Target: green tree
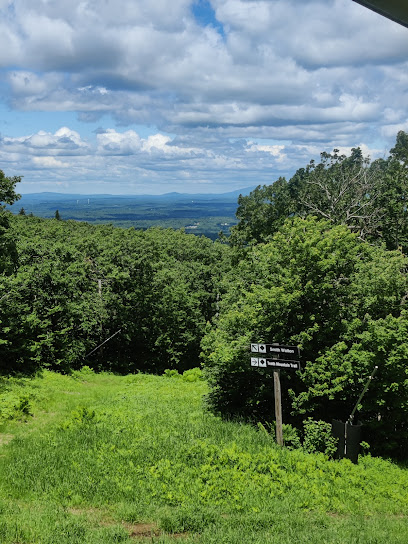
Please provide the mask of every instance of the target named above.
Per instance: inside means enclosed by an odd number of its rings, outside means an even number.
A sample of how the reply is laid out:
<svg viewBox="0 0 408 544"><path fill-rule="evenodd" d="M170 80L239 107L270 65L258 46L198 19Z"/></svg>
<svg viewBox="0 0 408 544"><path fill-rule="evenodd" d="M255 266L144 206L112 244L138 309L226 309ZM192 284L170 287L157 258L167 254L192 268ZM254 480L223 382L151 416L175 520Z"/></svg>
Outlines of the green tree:
<svg viewBox="0 0 408 544"><path fill-rule="evenodd" d="M249 196L239 196L237 214L238 224L231 228L230 244L240 248L267 241L280 227L286 218L295 216L304 217L310 215L330 221L334 225L341 224L346 226L364 240L376 244L384 242L388 249L397 249L408 250L408 135L401 130L397 136L396 145L390 152L390 157L371 162L369 158L364 156L360 148L353 148L349 156L342 154L335 148L332 153L321 152L320 162L310 161L306 168L300 168L287 183L284 178L280 178L270 186L257 187Z"/></svg>
<svg viewBox="0 0 408 544"><path fill-rule="evenodd" d="M361 241L344 226L331 226L330 222L310 218L288 220L269 242L252 248L225 280L229 287L222 301L219 316L202 341L204 362L211 388L208 401L213 410L232 416L240 415L260 420L273 418L273 380L271 375L250 367L249 345L253 342L273 342L298 345L302 353L303 371L295 373L282 372L283 405L285 421L301 427L302 418L311 416L318 420L347 419L364 383L376 364L381 368L375 385L369 391L361 415L372 429L381 418L382 438L384 433L408 447L407 410L408 384L404 370L408 343L402 340L406 324L404 310L407 281L403 271L407 260L398 252L390 252ZM381 435L378 431L374 451L381 451ZM392 339L398 336L402 344L391 351ZM394 431L387 426L392 419Z"/></svg>
<svg viewBox="0 0 408 544"><path fill-rule="evenodd" d="M55 212L55 219L57 220L61 220L61 218L58 208Z"/></svg>
<svg viewBox="0 0 408 544"><path fill-rule="evenodd" d="M401 249L406 253L408 250L408 210L407 206L408 200L408 134L400 130L397 136L395 147L390 150L390 157L386 160L380 160L376 161L382 172L382 177L383 181L379 197L379 206L382 211L382 226L381 237L389 249Z"/></svg>
<svg viewBox="0 0 408 544"><path fill-rule="evenodd" d="M271 185L267 186L259 186L255 189L247 196L240 195L238 199L238 206L236 214L239 221L237 225L231 228L230 241L232 245L240 247L251 245L264 241L280 227L288 216L296 212L296 200L292 198L291 189L285 178L281 177Z"/></svg>
<svg viewBox="0 0 408 544"><path fill-rule="evenodd" d="M6 177L3 171L0 169L0 274L10 273L15 269L17 256L15 241L11 232L10 233L9 213L5 209L5 203L10 205L20 198L20 195L15 192L15 186L21 179L21 177Z"/></svg>
<svg viewBox="0 0 408 544"><path fill-rule="evenodd" d="M396 143L394 147L390 150L391 156L401 162L404 167L408 167L408 134L403 131L399 131L396 138Z"/></svg>
<svg viewBox="0 0 408 544"><path fill-rule="evenodd" d="M7 204L11 205L22 196L15 192L15 187L17 183L21 181L21 176L6 177L3 171L0 169L0 203Z"/></svg>

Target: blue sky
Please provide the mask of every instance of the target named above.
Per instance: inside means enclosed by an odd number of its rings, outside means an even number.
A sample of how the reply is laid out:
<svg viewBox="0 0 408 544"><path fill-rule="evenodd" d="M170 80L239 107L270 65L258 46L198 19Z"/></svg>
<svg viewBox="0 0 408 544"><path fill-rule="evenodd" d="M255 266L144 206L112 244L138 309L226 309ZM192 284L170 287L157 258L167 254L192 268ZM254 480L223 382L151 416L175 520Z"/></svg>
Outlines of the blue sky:
<svg viewBox="0 0 408 544"><path fill-rule="evenodd" d="M157 0L0 0L0 168L8 175L24 175L18 190L23 193L50 191L70 193L159 194L174 191L195 193L230 191L259 184L269 184L282 175L289 177L321 152L337 148L346 153L356 145L373 158L386 156L399 130L408 130L408 30L348 0Z"/></svg>

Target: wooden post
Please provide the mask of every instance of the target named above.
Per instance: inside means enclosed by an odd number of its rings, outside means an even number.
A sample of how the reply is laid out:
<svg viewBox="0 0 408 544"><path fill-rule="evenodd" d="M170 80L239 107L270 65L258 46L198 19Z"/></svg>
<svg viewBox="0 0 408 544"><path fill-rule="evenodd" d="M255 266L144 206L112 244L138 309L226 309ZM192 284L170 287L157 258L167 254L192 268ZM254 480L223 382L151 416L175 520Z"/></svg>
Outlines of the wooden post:
<svg viewBox="0 0 408 544"><path fill-rule="evenodd" d="M282 416L281 390L280 381L280 370L273 370L274 382L274 386L275 408L276 432L276 440L279 445L283 446Z"/></svg>

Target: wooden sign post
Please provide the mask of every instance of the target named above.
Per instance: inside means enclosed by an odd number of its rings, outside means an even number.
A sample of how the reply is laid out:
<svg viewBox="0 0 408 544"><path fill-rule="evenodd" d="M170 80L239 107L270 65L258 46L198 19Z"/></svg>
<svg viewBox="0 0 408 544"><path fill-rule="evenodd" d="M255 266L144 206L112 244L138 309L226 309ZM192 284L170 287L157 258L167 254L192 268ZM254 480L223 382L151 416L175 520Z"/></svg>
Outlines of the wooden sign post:
<svg viewBox="0 0 408 544"><path fill-rule="evenodd" d="M283 446L283 435L282 408L281 395L280 374L280 370L273 370L274 382L274 386L275 408L276 432L276 440L279 445Z"/></svg>
<svg viewBox="0 0 408 544"><path fill-rule="evenodd" d="M256 343L251 345L251 366L261 368L273 368L274 386L275 412L276 430L276 439L278 444L283 446L283 432L282 409L281 393L280 374L280 369L293 370L300 370L299 349L297 346L291 346L275 344L262 344ZM252 354L257 354L259 357L253 357Z"/></svg>

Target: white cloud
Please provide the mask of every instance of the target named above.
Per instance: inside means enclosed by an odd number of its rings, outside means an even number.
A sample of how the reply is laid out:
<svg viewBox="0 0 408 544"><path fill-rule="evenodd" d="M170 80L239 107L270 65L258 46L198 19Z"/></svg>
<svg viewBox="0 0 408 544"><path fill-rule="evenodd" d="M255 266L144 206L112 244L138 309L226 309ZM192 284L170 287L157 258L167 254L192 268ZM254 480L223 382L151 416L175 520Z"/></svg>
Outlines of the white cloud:
<svg viewBox="0 0 408 544"><path fill-rule="evenodd" d="M195 152L200 154L201 150L197 149L175 145L170 137L159 133L151 135L146 138L140 138L135 131L131 130L120 133L113 129L109 129L101 133L97 134L98 151L102 154L111 155L124 155L139 154L140 156L147 155L155 155L160 154L164 157L181 156L187 156Z"/></svg>
<svg viewBox="0 0 408 544"><path fill-rule="evenodd" d="M32 162L38 167L50 169L48 168L67 168L69 167L69 163L65 162L63 162L50 156L45 156L43 157L33 157Z"/></svg>
<svg viewBox="0 0 408 544"><path fill-rule="evenodd" d="M127 131L123 133L120 133L113 129L109 129L104 132L97 135L98 151L103 154L113 154L126 155L135 153L141 150L141 141L139 135L132 130Z"/></svg>
<svg viewBox="0 0 408 544"><path fill-rule="evenodd" d="M114 180L129 180L134 175L150 178L153 184L180 177L208 184L240 179L248 185L251 174L256 180L294 171L311 158L306 154L339 147L348 149L362 142L371 150L390 149L397 131L408 126L408 30L348 0L209 0L223 30L194 20L191 0L173 0L170 10L168 0L98 0L55 2L40 0L0 0L0 63L5 77L1 89L10 109L36 115L74 111L78 116L77 130L48 128L44 131L41 124L28 136L23 126L13 129L14 137L8 136L6 124L1 125L0 158L6 165L23 166L27 177L33 158L54 158L57 163L68 164L76 179L109 176ZM100 123L96 136L84 138L84 123ZM47 162L34 162L37 170ZM148 127L142 133L136 125Z"/></svg>
<svg viewBox="0 0 408 544"><path fill-rule="evenodd" d="M53 134L42 130L32 135L17 137L4 137L1 142L3 149L14 152L26 153L32 155L75 155L82 154L88 150L88 144L80 137L79 133L66 127L62 127Z"/></svg>
<svg viewBox="0 0 408 544"><path fill-rule="evenodd" d="M156 150L167 151L171 149L167 144L171 141L170 137L159 134L154 134L156 135L149 136L147 140L144 141L142 147L144 151L152 152L152 150Z"/></svg>
<svg viewBox="0 0 408 544"><path fill-rule="evenodd" d="M285 154L281 152L285 149L285 145L265 145L255 144L249 141L246 151L249 152L263 152L268 153L281 161L285 158Z"/></svg>

